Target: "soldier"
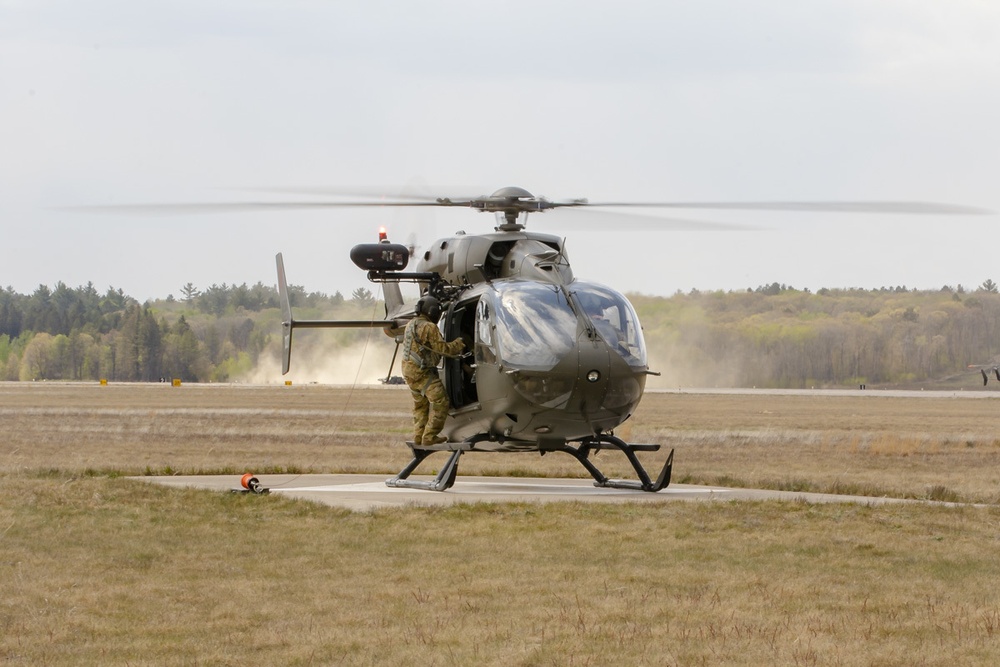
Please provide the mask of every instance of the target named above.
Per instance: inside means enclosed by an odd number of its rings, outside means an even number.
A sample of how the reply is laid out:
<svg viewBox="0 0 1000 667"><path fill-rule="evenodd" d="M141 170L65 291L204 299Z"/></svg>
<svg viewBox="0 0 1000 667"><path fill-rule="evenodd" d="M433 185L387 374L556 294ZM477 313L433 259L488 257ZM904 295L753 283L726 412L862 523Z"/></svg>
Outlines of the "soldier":
<svg viewBox="0 0 1000 667"><path fill-rule="evenodd" d="M416 304L416 317L407 325L404 333L402 371L413 397L414 446L444 443L448 439L440 435L448 413L449 401L437 372L437 366L442 355L451 357L459 355L466 346L460 338L446 343L437 326L441 313L440 301L431 296L422 296Z"/></svg>

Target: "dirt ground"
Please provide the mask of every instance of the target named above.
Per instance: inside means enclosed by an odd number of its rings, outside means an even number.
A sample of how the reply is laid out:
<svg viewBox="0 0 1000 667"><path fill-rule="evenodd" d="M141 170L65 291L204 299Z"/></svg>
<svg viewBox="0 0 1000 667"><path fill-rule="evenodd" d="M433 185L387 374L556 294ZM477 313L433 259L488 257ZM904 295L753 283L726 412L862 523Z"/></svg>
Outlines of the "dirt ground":
<svg viewBox="0 0 1000 667"><path fill-rule="evenodd" d="M0 471L46 470L119 472L127 474L262 472L396 472L408 462L409 392L402 386L364 386L204 385L60 383L0 383ZM649 469L658 469L667 449L675 449L674 481L772 488L990 502L1000 497L1000 440L994 424L1000 399L941 396L820 393L789 395L766 392L714 393L650 393L617 434L630 442L661 444L661 452L642 454ZM484 454L463 457L462 473L547 476L587 476L573 459L560 454ZM609 475L627 475L631 470L618 452L598 453L600 467Z"/></svg>

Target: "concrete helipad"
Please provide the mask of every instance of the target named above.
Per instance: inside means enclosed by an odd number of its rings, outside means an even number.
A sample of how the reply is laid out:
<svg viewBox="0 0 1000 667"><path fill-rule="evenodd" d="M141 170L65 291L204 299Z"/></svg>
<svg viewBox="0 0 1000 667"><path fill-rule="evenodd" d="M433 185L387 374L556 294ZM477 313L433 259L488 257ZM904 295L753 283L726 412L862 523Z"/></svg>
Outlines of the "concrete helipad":
<svg viewBox="0 0 1000 667"><path fill-rule="evenodd" d="M918 502L897 499L713 487L673 484L657 493L595 487L592 482L583 479L521 478L499 477L459 477L453 487L443 492L394 488L385 485L386 475L258 475L259 482L273 493L359 511L406 506L425 506L480 502L548 502L569 501L592 502L644 502L760 500L774 499L813 502L849 502L869 504L880 504L888 502ZM240 477L228 476L184 476L136 477L132 479L175 487L195 488L225 492L240 488ZM433 479L414 475L411 479Z"/></svg>

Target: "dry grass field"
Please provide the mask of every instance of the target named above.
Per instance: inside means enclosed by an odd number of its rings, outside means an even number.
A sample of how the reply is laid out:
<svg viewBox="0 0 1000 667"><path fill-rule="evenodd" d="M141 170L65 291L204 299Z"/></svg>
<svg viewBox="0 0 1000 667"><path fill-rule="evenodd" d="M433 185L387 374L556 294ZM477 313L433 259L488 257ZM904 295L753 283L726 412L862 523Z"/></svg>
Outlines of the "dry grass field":
<svg viewBox="0 0 1000 667"><path fill-rule="evenodd" d="M397 388L21 384L0 385L0 664L382 664L386 663L534 665L663 664L670 665L988 665L1000 662L1000 510L987 506L924 504L881 506L768 502L665 503L656 505L490 504L355 513L272 496L244 496L159 488L121 478L143 473L396 472L405 464L410 396ZM998 399L896 398L875 394L860 396L650 394L619 436L675 448L675 481L869 494L993 504L1000 494L1000 438L995 434ZM578 463L563 455L485 454L462 457L462 474L582 476ZM600 453L600 466L611 475L629 474L619 454ZM663 452L650 455L649 468L658 468Z"/></svg>

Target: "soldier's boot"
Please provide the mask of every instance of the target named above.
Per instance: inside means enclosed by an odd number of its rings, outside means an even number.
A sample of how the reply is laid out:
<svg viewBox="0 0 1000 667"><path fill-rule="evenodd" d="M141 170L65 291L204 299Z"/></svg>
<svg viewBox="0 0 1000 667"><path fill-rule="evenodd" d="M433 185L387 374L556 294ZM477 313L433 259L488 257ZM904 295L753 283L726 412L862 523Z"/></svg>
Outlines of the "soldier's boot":
<svg viewBox="0 0 1000 667"><path fill-rule="evenodd" d="M423 445L432 445L447 442L448 438L440 434L443 427L445 419L439 415L435 415L433 408L422 438Z"/></svg>

